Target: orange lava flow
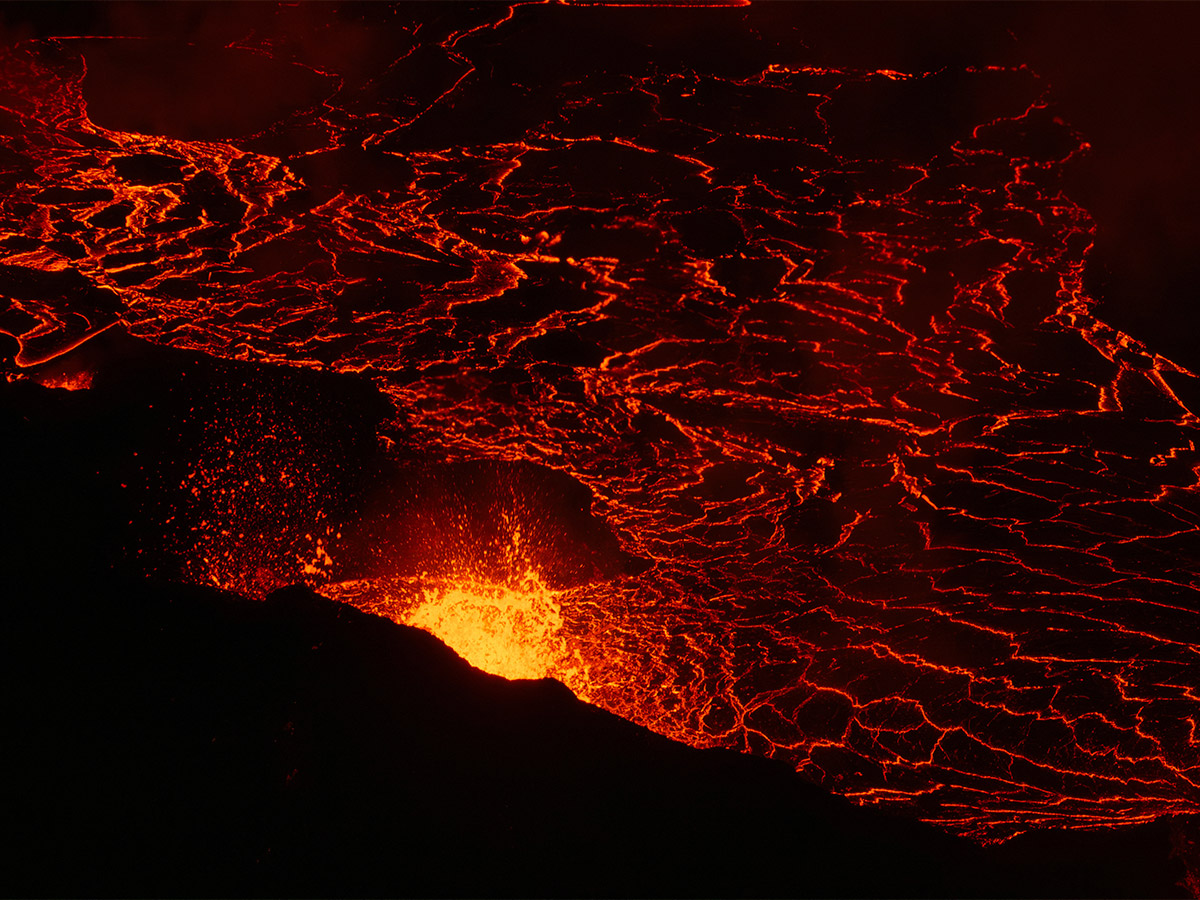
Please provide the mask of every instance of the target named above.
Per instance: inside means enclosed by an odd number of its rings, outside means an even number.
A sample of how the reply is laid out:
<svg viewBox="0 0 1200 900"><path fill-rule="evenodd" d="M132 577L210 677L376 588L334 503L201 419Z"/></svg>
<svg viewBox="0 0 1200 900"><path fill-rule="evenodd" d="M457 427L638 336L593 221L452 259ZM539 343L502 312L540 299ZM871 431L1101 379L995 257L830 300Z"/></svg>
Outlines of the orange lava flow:
<svg viewBox="0 0 1200 900"><path fill-rule="evenodd" d="M555 650L561 653L563 648L553 646L562 621L558 606L545 590L531 584L516 588L501 585L469 584L427 589L422 600L406 619L406 623L426 630L440 638L463 657L485 671L508 678L541 678L552 675Z"/></svg>
<svg viewBox="0 0 1200 900"><path fill-rule="evenodd" d="M369 586L352 582L325 586L322 591L333 597L432 633L478 669L510 679L557 678L583 695L587 690L562 629L563 621L557 592L546 587L533 571L515 584L480 582L469 577L391 584L385 597L369 601L361 599L361 592Z"/></svg>
<svg viewBox="0 0 1200 900"><path fill-rule="evenodd" d="M1053 106L1053 92L1029 69L986 67L917 72L810 66L768 48L738 69L647 58L623 67L577 67L570 53L534 58L521 42L569 26L581 43L606 7L501 4L400 31L370 78L348 64L335 92L244 134L205 140L108 128L88 115L85 50L66 42L28 42L0 54L7 191L0 200L0 330L19 342L22 372L118 322L137 337L226 359L370 378L393 407L384 453L402 465L529 467L577 485L588 500L539 504L541 486L441 486L437 501L412 500L392 530L332 507L312 472L341 465L288 431L267 406L205 434L176 493L196 514L185 577L251 593L303 579L335 599L432 631L481 669L507 677L556 677L593 703L679 740L783 758L806 777L865 804L889 805L985 841L1044 826L1112 827L1200 809L1200 466L1197 374L1098 319L1083 278L1095 232L1089 214L1063 191L1063 173L1090 149ZM468 514L485 502L511 503L522 546L505 557ZM314 48L250 37L235 49L288 61ZM564 549L600 542L563 524L582 508L612 543L573 557Z"/></svg>

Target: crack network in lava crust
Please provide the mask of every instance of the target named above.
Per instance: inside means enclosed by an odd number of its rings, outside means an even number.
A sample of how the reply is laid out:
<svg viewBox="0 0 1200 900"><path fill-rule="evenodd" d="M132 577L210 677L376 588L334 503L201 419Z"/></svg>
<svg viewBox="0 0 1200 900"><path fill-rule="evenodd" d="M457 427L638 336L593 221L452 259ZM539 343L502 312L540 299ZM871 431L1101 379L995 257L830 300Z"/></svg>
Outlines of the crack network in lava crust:
<svg viewBox="0 0 1200 900"><path fill-rule="evenodd" d="M349 572L340 561L361 551L289 457L289 435L271 431L252 460L225 456L217 433L179 492L207 503L188 577L248 591L303 578L330 596L434 631L483 668L514 677L559 677L581 697L675 739L784 758L806 777L863 803L900 806L956 832L994 841L1033 827L1116 825L1200 810L1198 536L1200 505L1194 375L1095 318L1082 279L1094 226L1062 188L1062 173L1088 146L1055 112L1047 85L1024 67L917 71L818 69L780 58L748 73L648 61L605 71L571 66L569 46L551 51L554 79L513 61L544 16L584 23L593 10L523 5L486 7L471 24L413 24L391 62L367 80L290 63L288 46L250 40L220 52L301 72L317 93L243 138L108 128L89 104L88 72L117 42L66 39L20 43L3 54L0 328L21 343L16 365L30 372L115 324L148 341L237 360L368 376L395 406L391 452L448 466L490 464L495 496L478 515L409 502L413 537L391 571ZM561 561L553 508L509 483L512 466L532 466L587 488L591 515L613 535L612 564ZM263 509L287 518L290 531L271 531Z"/></svg>

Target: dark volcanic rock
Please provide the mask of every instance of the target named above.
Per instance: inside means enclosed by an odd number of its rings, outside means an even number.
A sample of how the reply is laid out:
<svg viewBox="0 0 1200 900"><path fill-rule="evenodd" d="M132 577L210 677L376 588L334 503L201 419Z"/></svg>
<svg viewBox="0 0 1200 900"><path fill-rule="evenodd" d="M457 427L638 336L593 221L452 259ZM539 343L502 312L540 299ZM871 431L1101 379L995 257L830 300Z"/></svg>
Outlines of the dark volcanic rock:
<svg viewBox="0 0 1200 900"><path fill-rule="evenodd" d="M167 536L154 509L189 467L163 475L148 460L186 460L206 439L206 421L253 422L308 458L338 460L337 475L311 481L320 497L357 496L355 484L371 475L379 397L366 384L316 373L214 361L199 355L146 347L113 331L78 350L71 364L96 372L90 391L50 390L28 382L0 383L0 431L6 435L0 489L15 527L0 551L6 580L0 606L0 713L4 722L3 894L21 896L1181 896L1182 867L1168 856L1171 823L1101 833L1033 832L986 851L919 823L856 807L803 782L780 762L684 747L578 701L556 681L509 682L478 672L429 635L289 587L259 604L228 593L138 578L138 567ZM580 547L599 544L573 485L544 481L532 470L510 473L514 488L540 496L553 487L573 512ZM498 472L447 467L446 482L469 486ZM262 449L233 428L230 458L251 458ZM732 491L732 472L716 472L705 491ZM290 470L300 457L278 450Z"/></svg>
<svg viewBox="0 0 1200 900"><path fill-rule="evenodd" d="M20 824L8 889L22 895L542 895L945 894L960 888L963 858L945 870L937 860L971 849L925 828L859 811L800 782L781 766L732 754L690 750L579 702L556 681L506 682L473 669L427 634L338 606L299 588L278 592L262 605L208 590L130 582L80 594L51 592L7 609L11 679L6 679L8 720L18 735L4 802ZM842 868L864 852L875 864Z"/></svg>
<svg viewBox="0 0 1200 900"><path fill-rule="evenodd" d="M86 58L87 74L84 84L90 118L104 127L197 140L220 140L261 131L300 108L318 103L337 88L333 80L305 67L278 62L262 54L225 47L178 45L149 39L135 40L81 40L68 44Z"/></svg>
<svg viewBox="0 0 1200 900"><path fill-rule="evenodd" d="M1118 855L1089 859L1086 835L997 856L925 826L860 809L802 782L781 764L726 752L688 749L580 702L556 681L508 681L476 671L430 635L326 601L303 588L288 588L259 604L217 591L134 581L92 581L87 585L30 586L4 606L4 713L8 735L6 893L15 895L560 896L1116 896L1131 841L1108 842Z"/></svg>

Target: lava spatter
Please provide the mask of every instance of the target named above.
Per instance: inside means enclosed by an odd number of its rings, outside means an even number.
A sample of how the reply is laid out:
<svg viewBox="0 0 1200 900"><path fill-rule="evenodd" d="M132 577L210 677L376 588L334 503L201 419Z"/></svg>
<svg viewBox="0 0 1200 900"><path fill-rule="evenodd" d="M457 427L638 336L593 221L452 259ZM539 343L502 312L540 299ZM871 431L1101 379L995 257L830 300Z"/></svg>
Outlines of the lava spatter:
<svg viewBox="0 0 1200 900"><path fill-rule="evenodd" d="M274 558L341 599L446 633L507 608L527 611L538 663L509 671L558 677L601 706L684 741L782 757L807 776L864 803L898 805L959 832L996 840L1035 826L1108 826L1200 809L1196 682L1200 627L1194 547L1200 520L1195 374L1099 321L1083 282L1093 223L1062 189L1062 175L1087 145L1056 113L1046 86L1029 69L985 67L924 72L817 67L772 57L750 72L644 57L601 72L558 50L531 64L521 47L550 22L589 12L518 4L405 32L414 43L374 78L344 79L334 96L249 136L205 141L111 129L88 117L85 48L35 41L5 51L4 201L0 202L0 327L22 343L16 365L31 369L117 321L142 338L223 357L371 376L398 410L394 453L448 464L530 464L587 487L591 509L636 566L563 573L519 566L505 580L473 571L472 533L454 540L457 569L421 570L421 549L450 547L443 538L405 546L403 571L349 572L340 561L364 552L308 491L283 517L290 454L204 457L207 555L191 576L250 591Z"/></svg>

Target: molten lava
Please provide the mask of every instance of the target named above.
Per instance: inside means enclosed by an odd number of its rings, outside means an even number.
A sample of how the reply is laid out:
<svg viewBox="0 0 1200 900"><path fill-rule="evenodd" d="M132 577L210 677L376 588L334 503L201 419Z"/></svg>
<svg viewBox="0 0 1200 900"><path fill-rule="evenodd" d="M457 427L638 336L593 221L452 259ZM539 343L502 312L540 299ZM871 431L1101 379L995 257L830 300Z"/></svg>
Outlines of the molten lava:
<svg viewBox="0 0 1200 900"><path fill-rule="evenodd" d="M897 806L963 834L998 840L1032 827L1116 825L1200 810L1200 602L1200 467L1197 374L1099 320L1082 279L1095 232L1087 212L1064 192L1064 172L1089 151L1037 76L1024 67L950 67L927 72L811 65L732 18L742 55L678 59L640 43L618 67L575 58L612 10L515 3L461 11L401 30L374 71L346 64L332 96L227 137L142 133L89 117L86 49L67 40L23 43L1 56L5 195L0 199L0 329L21 343L15 365L29 370L117 322L145 340L230 359L370 378L395 407L385 451L399 461L522 463L581 485L624 560L595 573L527 567L485 572L422 540L472 500L445 494L443 510L413 512L393 570L352 571L347 524L362 515L333 508L319 473L342 463L288 431L282 412L264 407L205 436L171 488L191 518L171 538L191 554L185 576L251 592L302 578L337 599L432 630L483 669L512 677L555 676L597 704L677 739L785 758L807 777L862 802ZM238 50L285 60L321 50L254 34ZM669 14L754 16L753 9Z"/></svg>
<svg viewBox="0 0 1200 900"><path fill-rule="evenodd" d="M95 373L85 370L71 372L49 373L38 378L38 382L45 387L72 391L90 389Z"/></svg>
<svg viewBox="0 0 1200 900"><path fill-rule="evenodd" d="M406 624L425 629L438 637L475 666L487 672L509 678L543 678L557 673L559 661L567 652L561 633L562 619L555 597L531 573L525 583L517 586L472 583L426 588L420 602L405 619Z"/></svg>
<svg viewBox="0 0 1200 900"><path fill-rule="evenodd" d="M327 582L321 588L326 595L434 634L480 670L511 679L557 678L585 697L588 689L578 649L573 649L563 626L562 604L569 591L548 586L531 560L520 529L508 512L495 519L492 542L468 534L462 542L452 541L458 561L447 565L442 574L421 573L405 576L364 578Z"/></svg>

